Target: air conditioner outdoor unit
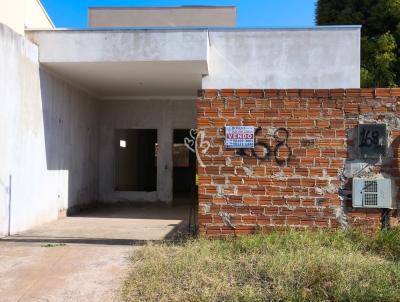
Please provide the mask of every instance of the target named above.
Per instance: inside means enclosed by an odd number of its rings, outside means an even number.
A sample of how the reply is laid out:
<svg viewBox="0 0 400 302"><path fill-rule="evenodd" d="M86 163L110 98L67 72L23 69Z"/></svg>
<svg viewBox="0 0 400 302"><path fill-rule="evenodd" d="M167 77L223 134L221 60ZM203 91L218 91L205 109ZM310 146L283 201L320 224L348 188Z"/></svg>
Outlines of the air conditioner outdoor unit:
<svg viewBox="0 0 400 302"><path fill-rule="evenodd" d="M393 208L394 206L392 199L391 184L391 179L375 179L357 178L353 178L353 207L362 208Z"/></svg>

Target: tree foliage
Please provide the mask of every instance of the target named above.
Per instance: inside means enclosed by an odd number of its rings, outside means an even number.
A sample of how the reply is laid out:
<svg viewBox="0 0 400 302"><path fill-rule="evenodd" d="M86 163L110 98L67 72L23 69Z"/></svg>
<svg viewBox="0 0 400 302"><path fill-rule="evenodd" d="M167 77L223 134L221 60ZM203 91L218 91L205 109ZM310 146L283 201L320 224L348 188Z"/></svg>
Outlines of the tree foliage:
<svg viewBox="0 0 400 302"><path fill-rule="evenodd" d="M361 82L363 87L392 87L399 86L400 82L400 58L399 54L400 36L400 0L318 0L316 14L316 21L318 25L351 25L353 24L362 25L361 54Z"/></svg>

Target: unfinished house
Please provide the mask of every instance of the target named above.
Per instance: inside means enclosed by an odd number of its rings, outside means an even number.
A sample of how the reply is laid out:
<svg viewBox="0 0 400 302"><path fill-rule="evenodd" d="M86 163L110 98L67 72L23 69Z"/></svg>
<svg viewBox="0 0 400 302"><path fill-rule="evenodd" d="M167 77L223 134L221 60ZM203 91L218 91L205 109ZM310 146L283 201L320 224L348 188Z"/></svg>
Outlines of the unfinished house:
<svg viewBox="0 0 400 302"><path fill-rule="evenodd" d="M235 7L102 8L89 8L88 29L55 29L39 1L27 0L14 5L15 1L0 11L0 73L0 98L2 103L0 129L0 235L15 234L97 204L149 204L164 203L172 208L182 204L192 205L199 215L193 215L201 234L218 235L252 232L257 229L289 226L336 227L353 220L362 224L377 223L379 210L353 206L349 181L342 178L343 171L351 172L368 165L369 177L388 162L397 160L397 153L389 147L399 133L397 90L339 90L346 87L360 88L360 26L339 26L300 28L237 28ZM385 154L378 153L379 163L370 162L355 150L358 123L386 124L379 134L387 136L385 140L364 134L368 146L371 139L385 145ZM228 126L253 126L253 144L246 149L227 147L224 143ZM396 200L396 166L393 171L380 177L391 180L392 199ZM197 142L200 132L204 134L201 142Z"/></svg>

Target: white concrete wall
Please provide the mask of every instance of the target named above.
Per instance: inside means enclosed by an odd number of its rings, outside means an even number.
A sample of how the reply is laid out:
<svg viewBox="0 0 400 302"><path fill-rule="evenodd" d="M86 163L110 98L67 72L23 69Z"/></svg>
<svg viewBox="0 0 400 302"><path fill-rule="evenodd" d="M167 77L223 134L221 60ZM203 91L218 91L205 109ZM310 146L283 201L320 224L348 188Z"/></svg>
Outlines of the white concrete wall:
<svg viewBox="0 0 400 302"><path fill-rule="evenodd" d="M80 204L94 201L97 197L97 189L98 103L91 97L39 68L38 55L38 47L0 23L0 97L1 103L0 118L0 236L7 234L9 221L12 234L25 230L34 226L57 218L60 210ZM10 195L10 176L12 180Z"/></svg>
<svg viewBox="0 0 400 302"><path fill-rule="evenodd" d="M8 26L18 33L24 35L25 28L50 29L54 28L53 24L51 20L47 14L39 0L0 0L0 23L6 24Z"/></svg>
<svg viewBox="0 0 400 302"><path fill-rule="evenodd" d="M172 157L173 129L190 129L196 127L196 109L195 100L151 100L101 101L100 126L99 194L99 200L103 202L132 201L160 201L171 202L173 190L172 183L173 164ZM158 133L159 155L157 159L157 192L129 192L115 191L114 174L114 129L157 129Z"/></svg>
<svg viewBox="0 0 400 302"><path fill-rule="evenodd" d="M25 1L7 0L0 0L0 23L5 24L11 28L15 31L22 35L24 34L24 30L25 12L26 14L25 7Z"/></svg>
<svg viewBox="0 0 400 302"><path fill-rule="evenodd" d="M178 61L198 61L206 63L207 57L207 51L208 39L206 30L178 30L174 29L170 30L130 30L52 30L36 31L34 30L27 32L28 37L35 43L40 46L40 62L48 64L55 63L84 63L125 62Z"/></svg>
<svg viewBox="0 0 400 302"><path fill-rule="evenodd" d="M47 164L47 171L64 171L68 173L68 183L64 179L59 188L61 195L62 209L71 208L96 201L98 190L98 160L99 106L98 100L41 69L40 75L41 85L41 97L43 114Z"/></svg>
<svg viewBox="0 0 400 302"><path fill-rule="evenodd" d="M283 88L308 88L312 89L327 88L360 88L360 27L321 27L310 29L288 29L210 30L209 37L210 44L209 55L209 75L203 78L203 89L244 88L272 88L276 89Z"/></svg>
<svg viewBox="0 0 400 302"><path fill-rule="evenodd" d="M25 0L25 28L47 29L51 29L54 28L54 25L42 4L39 0Z"/></svg>
<svg viewBox="0 0 400 302"><path fill-rule="evenodd" d="M163 30L149 29L62 31L30 31L28 36L40 46L40 60L61 74L81 81L82 70L84 70L85 78L89 78L91 87L102 87L103 83L113 82L118 69L125 70L116 63L121 62L130 70L132 77L137 78L144 72L129 64L136 62L147 62L156 65L162 62L182 62L187 69L200 76L205 76L197 89L250 88L309 88L313 89L328 88L360 88L360 28L356 26L331 26L324 27L289 29L245 29L237 28L213 29L167 29ZM88 61L96 65L106 64L106 68L114 72L98 72L98 69L85 67ZM155 71L153 75L156 78L159 73ZM202 64L194 68L196 62ZM179 79L175 86L179 87ZM152 86L147 84L151 91ZM147 83L146 79L140 81Z"/></svg>

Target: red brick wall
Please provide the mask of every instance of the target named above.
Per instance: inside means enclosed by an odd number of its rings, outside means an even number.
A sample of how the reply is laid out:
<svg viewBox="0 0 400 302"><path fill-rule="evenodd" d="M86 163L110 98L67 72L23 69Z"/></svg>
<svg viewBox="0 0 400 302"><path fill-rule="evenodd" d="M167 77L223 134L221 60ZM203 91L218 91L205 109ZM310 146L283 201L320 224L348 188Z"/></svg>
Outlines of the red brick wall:
<svg viewBox="0 0 400 302"><path fill-rule="evenodd" d="M399 172L400 102L400 89L271 90L203 90L197 102L198 114L198 130L204 134L203 142L198 138L199 153L202 164L198 166L199 182L199 234L218 237L250 233L259 230L265 231L293 226L301 228L306 227L337 227L349 225L355 225L373 229L380 226L381 211L376 209L352 209L351 204L351 180L342 175L346 160L358 157L353 153L354 143L354 130L360 122L384 122L388 124L391 155L382 163L372 166L370 173L388 173L396 184L400 184ZM254 149L258 159L248 149L245 155L238 155L236 150L224 148L224 128L228 125L244 125L260 127L255 142L269 144L271 158L262 159L266 150L261 146ZM286 135L284 130L278 131L275 138L273 133L279 128L285 128L288 133L287 145L292 151L291 157L287 147L283 146L274 154L275 147ZM393 211L392 216L397 217L397 212ZM206 154L201 153L208 147ZM399 199L399 193L395 198Z"/></svg>

